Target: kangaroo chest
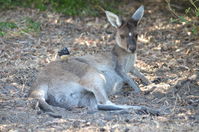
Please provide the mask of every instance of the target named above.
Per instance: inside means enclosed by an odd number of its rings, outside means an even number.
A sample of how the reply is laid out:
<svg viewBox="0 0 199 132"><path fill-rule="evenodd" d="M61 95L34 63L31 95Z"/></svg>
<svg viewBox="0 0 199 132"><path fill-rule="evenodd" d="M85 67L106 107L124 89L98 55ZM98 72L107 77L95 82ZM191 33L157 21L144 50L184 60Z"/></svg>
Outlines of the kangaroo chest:
<svg viewBox="0 0 199 132"><path fill-rule="evenodd" d="M113 94L121 90L121 89L123 85L123 79L117 74L115 70L109 69L102 69L104 70L100 70L104 77L104 81L106 93L109 95Z"/></svg>
<svg viewBox="0 0 199 132"><path fill-rule="evenodd" d="M136 57L136 55L134 54L132 55L128 55L120 57L118 61L119 65L123 71L127 72L126 73L130 72L130 71L134 65Z"/></svg>

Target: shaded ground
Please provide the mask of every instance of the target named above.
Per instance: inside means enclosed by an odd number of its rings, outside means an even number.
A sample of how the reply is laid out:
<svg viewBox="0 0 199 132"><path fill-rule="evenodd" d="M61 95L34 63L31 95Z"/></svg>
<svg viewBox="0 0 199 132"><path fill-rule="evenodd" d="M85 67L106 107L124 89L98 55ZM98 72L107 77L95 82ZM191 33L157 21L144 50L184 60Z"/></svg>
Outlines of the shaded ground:
<svg viewBox="0 0 199 132"><path fill-rule="evenodd" d="M87 130L96 131L186 131L199 131L199 49L199 39L189 36L185 26L169 23L169 13L158 6L154 4L149 4L146 8L145 16L142 20L140 27L139 44L137 66L154 83L148 86L143 86L138 79L137 81L143 91L151 90L151 92L140 95L135 94L127 86L123 92L110 98L118 104L130 104L145 105L151 107L160 109L169 114L157 117L146 115L137 115L134 111L108 112L101 111L94 113L88 113L86 109L76 109L72 111L68 111L61 109L60 112L64 113L61 119L51 117L39 110L34 99L28 99L28 93L37 73L39 69L55 59L57 51L64 47L68 47L72 55L77 56L89 53L89 54L110 51L114 43L114 29L109 25L104 16L97 18L78 18L66 17L58 14L47 12L40 12L36 10L28 9L19 9L0 13L0 21L11 21L23 26L25 18L29 18L42 24L40 33L30 32L18 33L19 28L15 29L4 37L0 38L0 127L0 131L10 131L14 130L25 131L77 131L75 130L83 131ZM133 3L124 8L128 11L132 11L130 7L138 7L139 3Z"/></svg>

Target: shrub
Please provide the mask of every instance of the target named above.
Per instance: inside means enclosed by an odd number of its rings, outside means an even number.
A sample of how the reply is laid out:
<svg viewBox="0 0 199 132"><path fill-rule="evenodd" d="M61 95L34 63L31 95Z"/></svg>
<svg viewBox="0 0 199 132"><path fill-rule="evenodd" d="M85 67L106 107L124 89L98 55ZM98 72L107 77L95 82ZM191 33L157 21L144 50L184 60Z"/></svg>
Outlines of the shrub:
<svg viewBox="0 0 199 132"><path fill-rule="evenodd" d="M175 0L171 1L173 2L171 4L170 0L166 0L167 3L170 10L175 16L177 18L171 18L171 22L178 22L182 24L186 24L191 25L191 30L193 34L198 35L199 33L199 0L182 0L179 4L179 1ZM185 15L178 15L177 11L183 11L183 14ZM177 8L174 6L171 5L180 5L181 8Z"/></svg>

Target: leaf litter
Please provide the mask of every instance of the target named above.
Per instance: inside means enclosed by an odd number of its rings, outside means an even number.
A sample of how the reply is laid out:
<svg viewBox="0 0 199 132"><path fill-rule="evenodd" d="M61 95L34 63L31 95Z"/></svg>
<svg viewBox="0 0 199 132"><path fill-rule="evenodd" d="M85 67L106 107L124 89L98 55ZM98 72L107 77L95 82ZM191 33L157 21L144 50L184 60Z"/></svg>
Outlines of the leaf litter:
<svg viewBox="0 0 199 132"><path fill-rule="evenodd" d="M163 11L159 8L151 8L154 6L149 4L146 8L145 15L139 27L140 31L137 55L138 53L137 66L153 83L147 86L143 86L139 79L134 78L144 92L140 95L134 94L132 90L127 86L124 87L124 91L111 97L112 101L119 104L124 104L143 105L159 109L167 114L161 116L139 115L133 111L107 112L101 111L92 113L83 108L79 108L69 111L57 108L63 114L63 118L54 118L44 113L38 108L36 100L28 98L28 94L34 80L39 70L50 62L56 59L56 53L64 47L68 48L72 56L80 56L86 54L93 54L106 52L110 51L114 44L115 29L110 26L104 16L98 17L69 17L59 14L47 11L41 12L34 9L26 9L20 8L1 12L1 16L0 21L11 21L15 23L18 28L11 32L0 38L0 119L0 131L58 131L83 131L87 130L94 131L197 131L199 128L199 75L199 38L191 36L185 29L186 25L173 24L169 22L169 15L167 11ZM41 29L39 32L32 31L20 33L20 28L25 28L24 18L28 18ZM135 7L134 1L125 8Z"/></svg>

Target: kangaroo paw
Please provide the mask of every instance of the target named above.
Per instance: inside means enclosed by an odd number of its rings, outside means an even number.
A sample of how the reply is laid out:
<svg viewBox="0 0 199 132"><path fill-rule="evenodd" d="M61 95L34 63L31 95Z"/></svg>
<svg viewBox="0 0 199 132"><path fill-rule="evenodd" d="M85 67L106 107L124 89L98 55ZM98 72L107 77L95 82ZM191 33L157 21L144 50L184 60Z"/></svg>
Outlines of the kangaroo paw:
<svg viewBox="0 0 199 132"><path fill-rule="evenodd" d="M54 112L54 109L51 107L53 106L51 106L44 101L43 100L39 100L39 106L43 111L48 112Z"/></svg>
<svg viewBox="0 0 199 132"><path fill-rule="evenodd" d="M44 112L50 116L51 116L55 118L62 118L62 115L55 112Z"/></svg>
<svg viewBox="0 0 199 132"><path fill-rule="evenodd" d="M160 116L161 114L159 110L155 110L150 108L145 107L141 107L143 108L136 110L136 114L143 115L144 114L148 114L154 116Z"/></svg>

